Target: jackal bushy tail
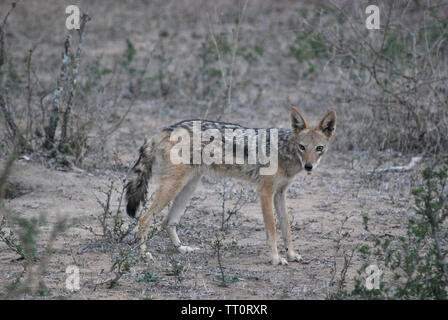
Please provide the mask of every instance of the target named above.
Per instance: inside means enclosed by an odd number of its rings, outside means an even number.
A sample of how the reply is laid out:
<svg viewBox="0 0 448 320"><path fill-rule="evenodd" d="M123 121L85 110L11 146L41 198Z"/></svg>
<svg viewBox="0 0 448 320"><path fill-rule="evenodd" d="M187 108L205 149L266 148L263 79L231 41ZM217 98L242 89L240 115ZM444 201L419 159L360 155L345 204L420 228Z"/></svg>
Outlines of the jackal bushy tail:
<svg viewBox="0 0 448 320"><path fill-rule="evenodd" d="M132 168L131 171L132 176L130 177L129 181L126 186L126 196L127 204L126 209L128 216L135 217L136 212L141 202L144 200L149 181L152 175L152 167L154 158L152 142L145 141L145 143L141 147L139 151L139 155L138 159Z"/></svg>

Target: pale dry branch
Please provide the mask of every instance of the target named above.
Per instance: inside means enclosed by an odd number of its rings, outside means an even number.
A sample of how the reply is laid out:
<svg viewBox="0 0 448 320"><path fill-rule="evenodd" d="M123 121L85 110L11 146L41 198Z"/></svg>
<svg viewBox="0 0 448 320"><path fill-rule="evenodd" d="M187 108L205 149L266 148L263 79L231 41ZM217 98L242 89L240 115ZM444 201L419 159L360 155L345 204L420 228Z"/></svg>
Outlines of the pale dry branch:
<svg viewBox="0 0 448 320"><path fill-rule="evenodd" d="M407 171L412 170L415 165L422 160L422 156L421 156L412 157L412 158L408 165L402 166L394 166L383 168L379 168L372 171L368 171L368 173L388 172L393 171L399 171L397 172L403 171Z"/></svg>

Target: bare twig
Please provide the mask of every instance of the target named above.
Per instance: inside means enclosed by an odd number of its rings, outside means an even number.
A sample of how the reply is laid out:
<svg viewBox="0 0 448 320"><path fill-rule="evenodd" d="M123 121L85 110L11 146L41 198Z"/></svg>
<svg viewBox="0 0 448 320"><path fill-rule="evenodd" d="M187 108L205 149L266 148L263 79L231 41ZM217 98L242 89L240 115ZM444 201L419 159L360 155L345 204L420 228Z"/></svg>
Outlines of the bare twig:
<svg viewBox="0 0 448 320"><path fill-rule="evenodd" d="M81 22L80 27L78 31L79 41L76 56L75 55L73 70L71 76L70 82L70 86L68 98L66 109L63 115L63 121L61 129L61 138L59 146L59 150L63 151L67 138L67 129L69 122L73 101L76 91L78 83L77 78L80 64L83 45L84 34L86 23L91 19L87 14L83 13L81 18Z"/></svg>
<svg viewBox="0 0 448 320"><path fill-rule="evenodd" d="M0 26L0 67L4 64L6 60L5 45L4 37L6 25L7 25L7 20L10 14L16 6L17 2L18 1L13 1L9 10L5 16L1 25Z"/></svg>
<svg viewBox="0 0 448 320"><path fill-rule="evenodd" d="M53 98L52 109L50 114L50 118L49 125L45 129L46 135L46 139L43 145L45 149L52 149L54 146L55 133L59 120L61 100L61 96L63 92L67 76L68 69L70 61L69 53L71 44L71 35L68 35L65 40L64 45L64 50L62 56L62 60L60 68L59 76L57 80L57 86L53 93Z"/></svg>
<svg viewBox="0 0 448 320"><path fill-rule="evenodd" d="M241 27L248 4L248 0L246 0L244 3L242 8L239 13L237 25L235 30L233 30L232 59L231 57L230 69L228 75L226 74L221 53L212 24L211 24L209 15L207 15L210 27L210 34L218 56L218 61L221 73L221 76L226 93L226 98L227 110L231 113L232 88L233 84L234 72L236 57L239 45L239 35ZM208 108L205 115L206 118L208 112Z"/></svg>
<svg viewBox="0 0 448 320"><path fill-rule="evenodd" d="M9 129L11 130L12 135L12 139L17 142L20 147L29 150L31 149L28 145L20 130L16 124L13 117L12 112L9 105L8 105L1 92L0 93L0 107Z"/></svg>
<svg viewBox="0 0 448 320"><path fill-rule="evenodd" d="M227 90L227 106L230 113L231 111L231 103L232 93L233 75L235 63L236 54L238 49L239 43L239 34L241 26L245 13L248 4L248 0L246 0L241 11L240 11L237 25L233 40L233 47L231 64L230 68L230 72Z"/></svg>
<svg viewBox="0 0 448 320"><path fill-rule="evenodd" d="M412 157L412 158L409 164L404 166L393 166L385 168L382 168L376 169L372 171L368 171L368 173L380 172L399 171L408 171L412 169L415 165L416 164L422 160L422 156L415 156L417 157Z"/></svg>

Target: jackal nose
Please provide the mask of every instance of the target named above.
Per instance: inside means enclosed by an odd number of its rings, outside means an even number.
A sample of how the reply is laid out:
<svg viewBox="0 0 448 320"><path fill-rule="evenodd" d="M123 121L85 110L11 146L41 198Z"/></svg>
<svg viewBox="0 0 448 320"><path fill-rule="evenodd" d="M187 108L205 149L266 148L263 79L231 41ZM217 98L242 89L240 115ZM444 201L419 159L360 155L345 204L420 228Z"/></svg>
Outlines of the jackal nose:
<svg viewBox="0 0 448 320"><path fill-rule="evenodd" d="M304 167L306 171L311 171L313 169L313 165L308 163L304 165Z"/></svg>

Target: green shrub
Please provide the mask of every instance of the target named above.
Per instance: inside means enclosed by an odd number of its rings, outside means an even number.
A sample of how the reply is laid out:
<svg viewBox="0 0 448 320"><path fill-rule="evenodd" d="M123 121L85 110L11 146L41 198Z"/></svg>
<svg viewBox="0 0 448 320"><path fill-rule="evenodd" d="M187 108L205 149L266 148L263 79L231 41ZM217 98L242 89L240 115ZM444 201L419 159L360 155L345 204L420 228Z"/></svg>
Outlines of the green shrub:
<svg viewBox="0 0 448 320"><path fill-rule="evenodd" d="M448 234L446 227L446 219L448 215L448 158L441 166L429 167L423 170L422 175L423 180L421 186L412 190L415 202L415 215L408 218L405 236L389 236L385 238L376 237L374 244L369 247L365 245L359 249L366 259L366 263L358 272L359 277L355 278L355 288L349 296L356 298L373 299L448 299L448 268L445 260L447 252ZM365 286L365 281L361 275L365 274L365 270L370 261L376 261L383 271L384 276L381 280L379 289L368 290Z"/></svg>

